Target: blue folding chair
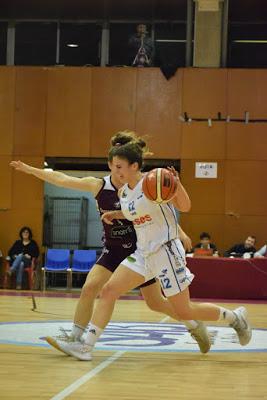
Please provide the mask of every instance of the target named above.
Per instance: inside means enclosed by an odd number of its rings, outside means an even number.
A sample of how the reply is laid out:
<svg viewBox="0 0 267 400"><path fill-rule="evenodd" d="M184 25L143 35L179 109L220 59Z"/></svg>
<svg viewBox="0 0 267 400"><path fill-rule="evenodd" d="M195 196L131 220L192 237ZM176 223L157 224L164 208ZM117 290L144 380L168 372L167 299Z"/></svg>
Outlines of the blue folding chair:
<svg viewBox="0 0 267 400"><path fill-rule="evenodd" d="M70 287L72 287L72 273L88 273L96 262L96 250L74 250L72 261L72 266L70 272Z"/></svg>
<svg viewBox="0 0 267 400"><path fill-rule="evenodd" d="M71 273L70 264L70 250L66 249L48 249L46 255L45 260L45 264L42 268L42 272L43 278L42 280L43 284L43 290L47 289L46 288L46 273L67 273L67 288L70 289L71 276L70 271Z"/></svg>

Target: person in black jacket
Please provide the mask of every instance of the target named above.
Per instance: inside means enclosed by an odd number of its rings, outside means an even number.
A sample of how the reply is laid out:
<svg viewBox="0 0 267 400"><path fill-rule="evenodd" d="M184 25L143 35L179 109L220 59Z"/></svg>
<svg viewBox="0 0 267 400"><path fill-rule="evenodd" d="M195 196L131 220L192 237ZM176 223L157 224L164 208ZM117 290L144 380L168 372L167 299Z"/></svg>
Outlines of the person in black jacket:
<svg viewBox="0 0 267 400"><path fill-rule="evenodd" d="M232 247L224 253L224 256L227 257L243 257L245 253L251 253L253 256L256 251L255 244L256 240L255 236L249 235L245 241L244 243L237 244Z"/></svg>
<svg viewBox="0 0 267 400"><path fill-rule="evenodd" d="M215 244L211 242L211 238L210 234L206 232L202 232L200 235L200 242L194 246L193 251L194 253L195 249L199 249L212 250L212 254L216 256L218 256L218 252L217 248Z"/></svg>
<svg viewBox="0 0 267 400"><path fill-rule="evenodd" d="M37 258L39 255L39 249L37 243L32 238L32 232L30 228L24 225L19 232L20 240L15 241L15 242L10 249L8 253L9 258L11 263L11 267L8 272L9 274L16 273L16 288L21 290L24 269L30 266L33 258Z"/></svg>

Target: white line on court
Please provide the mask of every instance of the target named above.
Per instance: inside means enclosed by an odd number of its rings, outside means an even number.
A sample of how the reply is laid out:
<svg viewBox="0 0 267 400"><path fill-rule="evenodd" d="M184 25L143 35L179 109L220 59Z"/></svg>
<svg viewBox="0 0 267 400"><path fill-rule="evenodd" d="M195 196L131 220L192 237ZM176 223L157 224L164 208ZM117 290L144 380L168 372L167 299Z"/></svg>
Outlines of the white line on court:
<svg viewBox="0 0 267 400"><path fill-rule="evenodd" d="M64 399L76 390L81 386L92 378L124 354L127 351L117 351L116 353L104 361L95 368L89 372L84 375L66 388L50 399L51 400L60 400Z"/></svg>
<svg viewBox="0 0 267 400"><path fill-rule="evenodd" d="M84 375L82 377L78 379L66 388L50 399L51 400L62 400L64 399L76 390L85 383L95 376L100 372L119 358L125 353L126 353L126 349L125 351L118 351L110 357L104 361L95 368ZM159 322L162 323L166 322L169 318L169 316L166 316Z"/></svg>

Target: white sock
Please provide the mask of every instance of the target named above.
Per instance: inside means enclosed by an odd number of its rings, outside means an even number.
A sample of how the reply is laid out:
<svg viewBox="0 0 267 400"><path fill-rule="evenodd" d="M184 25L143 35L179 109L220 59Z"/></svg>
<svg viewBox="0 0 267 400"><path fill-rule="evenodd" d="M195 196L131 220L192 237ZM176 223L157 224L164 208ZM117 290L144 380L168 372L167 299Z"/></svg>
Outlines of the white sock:
<svg viewBox="0 0 267 400"><path fill-rule="evenodd" d="M188 330L192 330L196 328L198 326L198 322L194 320L185 320L187 321L182 321L187 328Z"/></svg>
<svg viewBox="0 0 267 400"><path fill-rule="evenodd" d="M218 307L220 308L220 313L219 320L225 321L231 324L236 320L236 316L233 311L226 309L222 307Z"/></svg>
<svg viewBox="0 0 267 400"><path fill-rule="evenodd" d="M73 324L72 328L72 332L71 334L74 340L80 340L85 330L85 328L77 324Z"/></svg>
<svg viewBox="0 0 267 400"><path fill-rule="evenodd" d="M88 346L89 345L93 347L100 336L102 333L103 331L104 330L91 323L89 323L87 337L86 335L85 342Z"/></svg>

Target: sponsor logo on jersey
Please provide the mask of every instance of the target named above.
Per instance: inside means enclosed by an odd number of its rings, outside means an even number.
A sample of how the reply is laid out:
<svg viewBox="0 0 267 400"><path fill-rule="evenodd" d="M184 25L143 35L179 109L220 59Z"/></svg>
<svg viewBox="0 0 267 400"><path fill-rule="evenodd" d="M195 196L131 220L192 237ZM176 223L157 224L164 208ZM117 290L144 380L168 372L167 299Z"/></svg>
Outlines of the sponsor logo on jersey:
<svg viewBox="0 0 267 400"><path fill-rule="evenodd" d="M132 225L127 225L129 226L118 226L112 227L111 231L110 232L110 237L112 238L116 238L131 234L134 232L134 227L133 229Z"/></svg>
<svg viewBox="0 0 267 400"><path fill-rule="evenodd" d="M152 220L151 216L148 214L144 216L142 216L139 218L134 219L133 222L134 225L141 225L147 222L151 222Z"/></svg>
<svg viewBox="0 0 267 400"><path fill-rule="evenodd" d="M198 345L187 330L184 325L175 323L159 323L139 322L136 321L132 322L110 322L96 344L96 350L108 351L121 350L135 352L184 352L192 352L199 353ZM31 346L50 347L44 339L47 336L54 336L58 335L60 327L71 333L72 329L72 321L43 321L21 322L4 322L0 323L0 344ZM252 352L267 352L267 329L253 329L252 338L249 344L245 346L241 346L238 341L235 331L230 327L212 326L208 326L208 330L211 337L212 344L210 352L237 352L241 353ZM209 357L208 353L205 357Z"/></svg>

